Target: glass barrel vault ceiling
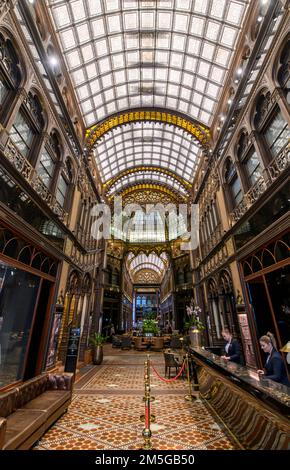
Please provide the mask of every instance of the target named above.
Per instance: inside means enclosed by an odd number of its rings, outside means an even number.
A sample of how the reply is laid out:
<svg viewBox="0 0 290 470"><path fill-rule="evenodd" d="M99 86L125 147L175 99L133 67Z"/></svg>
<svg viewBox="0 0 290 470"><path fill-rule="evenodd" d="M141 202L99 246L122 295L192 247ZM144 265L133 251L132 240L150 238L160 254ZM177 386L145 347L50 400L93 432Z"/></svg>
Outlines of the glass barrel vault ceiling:
<svg viewBox="0 0 290 470"><path fill-rule="evenodd" d="M103 120L115 113L136 108L162 108L181 113L210 127L232 58L248 5L251 0L47 0L65 60L73 83L86 126L90 126ZM102 179L106 181L128 166L144 165L169 166L171 170L188 180L193 178L197 162L198 146L194 143L175 141L176 137L172 132L170 138L165 137L167 129L165 125L159 127L145 124L138 135L138 125L132 125L123 133L122 129L105 138L96 153ZM180 139L184 141L184 136L179 135ZM151 137L152 142L144 141Z"/></svg>
<svg viewBox="0 0 290 470"><path fill-rule="evenodd" d="M125 170L138 166L153 166L172 171L186 180L192 179L197 168L198 159L197 157L200 150L199 146L190 134L176 127L163 123L143 123L132 123L113 130L104 135L101 142L95 147L95 155L102 180L106 182L116 174Z"/></svg>
<svg viewBox="0 0 290 470"><path fill-rule="evenodd" d="M188 195L188 193L182 184L174 178L156 170L147 170L143 168L139 170L136 166L136 172L132 174L122 176L118 179L116 183L111 186L107 193L108 196L111 196L112 194L121 193L123 189L130 185L131 186L145 183L146 184L157 184L169 187L171 189L184 196Z"/></svg>
<svg viewBox="0 0 290 470"><path fill-rule="evenodd" d="M58 34L66 62L72 78L87 127L118 111L139 107L160 107L179 111L209 126L216 106L242 23L248 2L244 0L166 0L162 1L120 0L47 0L50 7L55 27Z"/></svg>

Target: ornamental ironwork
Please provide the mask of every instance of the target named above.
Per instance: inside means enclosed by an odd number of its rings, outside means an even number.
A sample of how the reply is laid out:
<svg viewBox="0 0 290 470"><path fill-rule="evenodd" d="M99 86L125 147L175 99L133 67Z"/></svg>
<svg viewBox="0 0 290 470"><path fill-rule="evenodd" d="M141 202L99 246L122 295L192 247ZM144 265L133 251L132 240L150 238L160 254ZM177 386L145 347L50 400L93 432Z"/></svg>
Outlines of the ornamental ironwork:
<svg viewBox="0 0 290 470"><path fill-rule="evenodd" d="M4 154L7 159L16 169L24 178L37 193L39 196L48 206L61 221L65 223L67 222L67 214L62 207L57 201L55 196L51 193L38 175L36 171L29 162L18 150L14 144L11 139L9 139L5 148Z"/></svg>

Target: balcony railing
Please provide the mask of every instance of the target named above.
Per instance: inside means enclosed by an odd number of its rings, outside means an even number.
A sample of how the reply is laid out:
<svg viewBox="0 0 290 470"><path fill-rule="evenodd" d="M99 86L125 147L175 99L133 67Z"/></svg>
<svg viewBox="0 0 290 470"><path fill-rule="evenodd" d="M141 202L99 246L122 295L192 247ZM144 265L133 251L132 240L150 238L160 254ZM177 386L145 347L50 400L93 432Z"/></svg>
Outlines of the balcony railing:
<svg viewBox="0 0 290 470"><path fill-rule="evenodd" d="M272 160L270 164L265 168L264 173L256 182L253 186L244 196L242 200L235 209L231 213L232 222L233 226L249 209L285 170L289 167L290 163L290 144L287 144L276 157Z"/></svg>
<svg viewBox="0 0 290 470"><path fill-rule="evenodd" d="M9 139L5 149L4 154L7 159L30 185L37 193L41 198L48 206L58 217L63 223L67 224L68 215L61 206L58 202L53 194L51 193L38 175L36 170L32 166L29 162L19 151L11 139Z"/></svg>

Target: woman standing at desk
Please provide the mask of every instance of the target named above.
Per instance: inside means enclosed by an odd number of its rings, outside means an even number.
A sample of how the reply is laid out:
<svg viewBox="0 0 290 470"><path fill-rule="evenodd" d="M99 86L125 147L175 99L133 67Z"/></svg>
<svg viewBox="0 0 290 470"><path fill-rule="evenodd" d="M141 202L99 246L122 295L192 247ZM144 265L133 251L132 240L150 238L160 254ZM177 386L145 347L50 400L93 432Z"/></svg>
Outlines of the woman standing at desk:
<svg viewBox="0 0 290 470"><path fill-rule="evenodd" d="M225 346L225 355L224 355L220 357L225 360L234 362L238 364L241 364L241 355L239 342L235 339L234 339L232 334L228 328L224 328L222 331L222 335L225 341L227 341L227 342Z"/></svg>

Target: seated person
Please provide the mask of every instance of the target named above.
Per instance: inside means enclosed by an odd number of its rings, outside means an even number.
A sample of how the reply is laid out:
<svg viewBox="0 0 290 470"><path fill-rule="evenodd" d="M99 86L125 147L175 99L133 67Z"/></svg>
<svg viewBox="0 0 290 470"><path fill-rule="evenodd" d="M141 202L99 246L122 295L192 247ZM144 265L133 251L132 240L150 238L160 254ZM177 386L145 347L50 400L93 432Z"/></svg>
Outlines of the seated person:
<svg viewBox="0 0 290 470"><path fill-rule="evenodd" d="M172 334L172 327L170 322L168 322L167 327L167 332L168 334Z"/></svg>
<svg viewBox="0 0 290 470"><path fill-rule="evenodd" d="M264 376L268 379L273 380L289 387L290 387L290 382L287 376L286 368L281 355L277 350L276 342L273 334L268 331L267 335L262 336L259 341L262 349L264 352L268 353L268 357L264 366L264 370L259 370L257 371L260 376Z"/></svg>
<svg viewBox="0 0 290 470"><path fill-rule="evenodd" d="M237 363L237 364L241 364L241 355L239 342L235 339L234 339L232 334L228 328L224 328L222 331L222 335L223 337L227 342L225 346L225 355L221 356L221 358L227 361L231 361Z"/></svg>

